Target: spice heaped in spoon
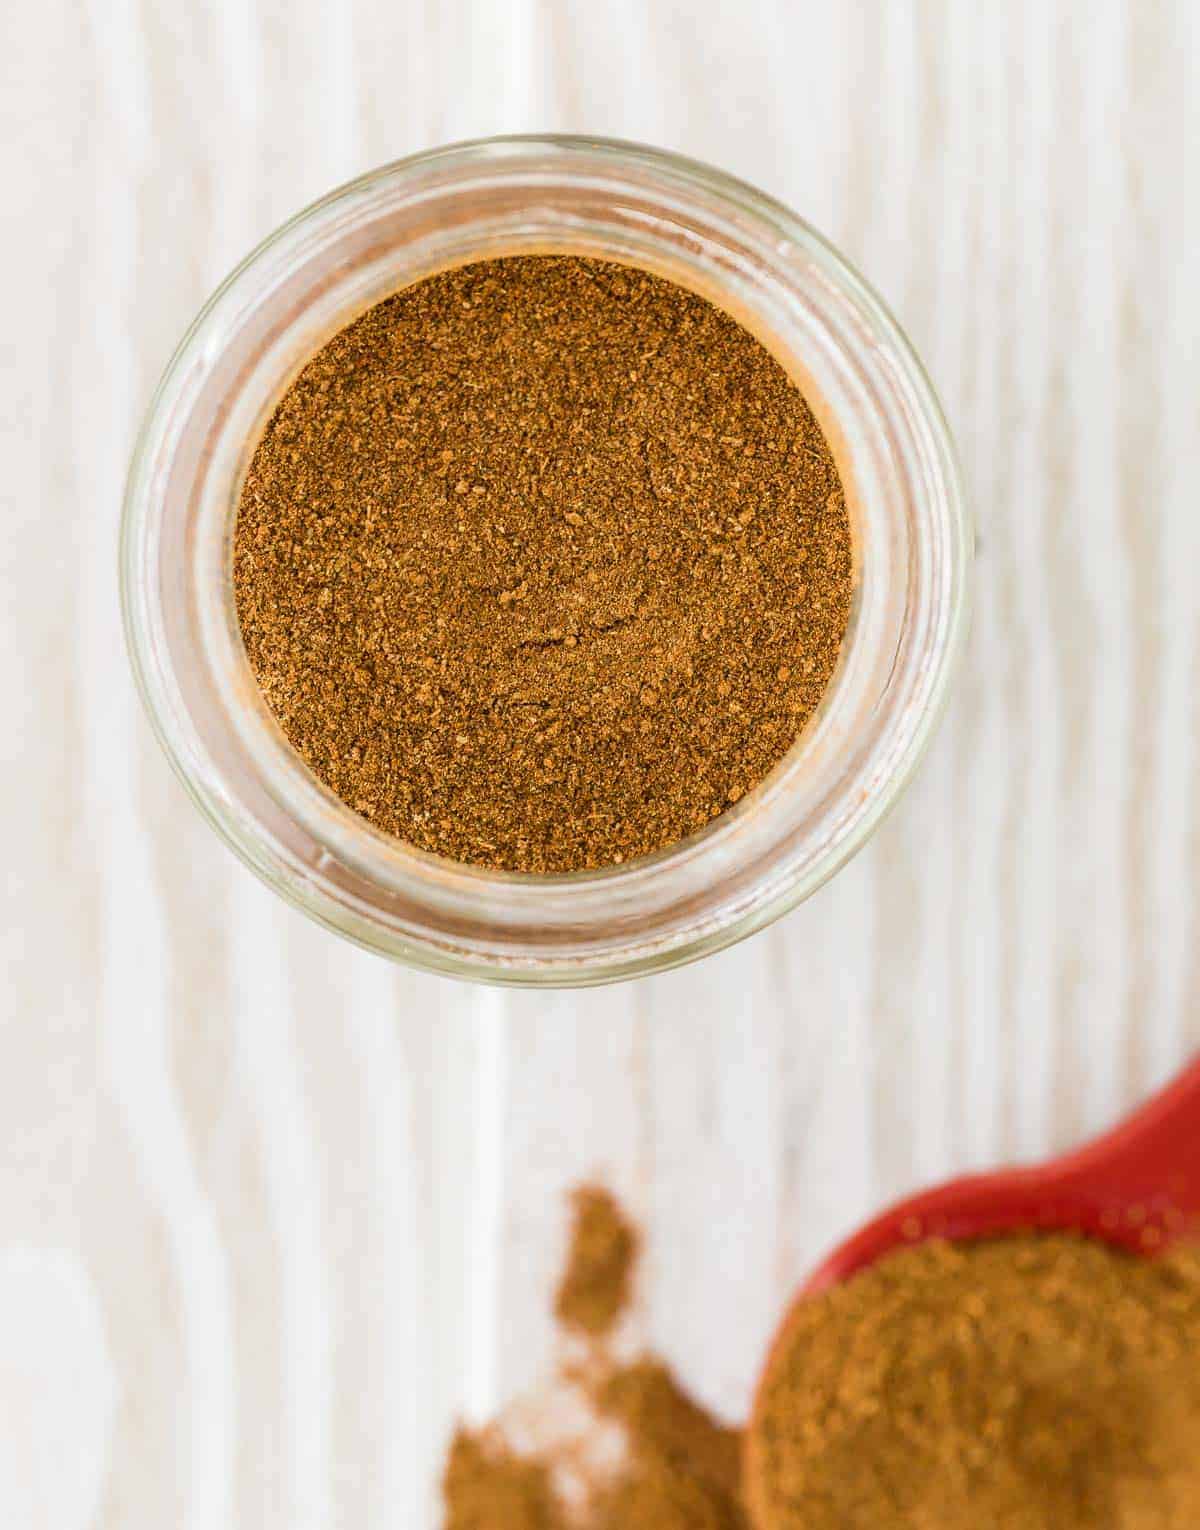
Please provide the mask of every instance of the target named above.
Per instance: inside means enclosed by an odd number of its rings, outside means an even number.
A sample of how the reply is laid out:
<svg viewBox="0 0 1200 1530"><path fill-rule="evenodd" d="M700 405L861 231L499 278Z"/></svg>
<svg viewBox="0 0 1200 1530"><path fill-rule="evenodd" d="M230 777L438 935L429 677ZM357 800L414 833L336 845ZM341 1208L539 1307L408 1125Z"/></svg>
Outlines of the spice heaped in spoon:
<svg viewBox="0 0 1200 1530"><path fill-rule="evenodd" d="M1115 1129L1081 1149L1038 1166L963 1177L898 1203L850 1237L812 1274L801 1295L814 1295L864 1269L895 1249L934 1238L969 1240L1027 1231L1079 1232L1135 1252L1154 1253L1189 1232L1200 1232L1200 1063L1198 1059L1174 1082Z"/></svg>

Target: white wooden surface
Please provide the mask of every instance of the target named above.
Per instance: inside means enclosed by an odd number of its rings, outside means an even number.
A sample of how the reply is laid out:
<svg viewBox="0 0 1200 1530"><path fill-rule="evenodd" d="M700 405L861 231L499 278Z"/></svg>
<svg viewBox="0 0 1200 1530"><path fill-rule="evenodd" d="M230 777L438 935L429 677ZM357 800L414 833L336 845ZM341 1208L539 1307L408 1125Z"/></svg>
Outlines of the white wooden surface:
<svg viewBox="0 0 1200 1530"><path fill-rule="evenodd" d="M0 1030L0 1525L6 1530L311 1530L430 1526L438 1453L456 1410L486 1411L544 1366L565 1186L596 1173L610 1179L649 1228L638 1321L704 1398L734 1416L745 1405L763 1338L804 1268L873 1206L935 1175L1062 1146L1115 1117L1200 1045L1200 412L1198 408L1200 9L1192 0L870 0L42 0L0 7L0 304L0 793L5 833ZM800 209L861 263L907 324L943 395L964 456L982 536L973 637L948 720L917 783L870 849L827 890L765 935L700 967L632 986L575 996L501 995L393 970L310 927L238 868L185 803L139 716L118 631L114 544L123 469L137 419L176 338L211 286L260 235L329 186L380 161L450 138L540 127L630 136L685 150L754 180Z"/></svg>

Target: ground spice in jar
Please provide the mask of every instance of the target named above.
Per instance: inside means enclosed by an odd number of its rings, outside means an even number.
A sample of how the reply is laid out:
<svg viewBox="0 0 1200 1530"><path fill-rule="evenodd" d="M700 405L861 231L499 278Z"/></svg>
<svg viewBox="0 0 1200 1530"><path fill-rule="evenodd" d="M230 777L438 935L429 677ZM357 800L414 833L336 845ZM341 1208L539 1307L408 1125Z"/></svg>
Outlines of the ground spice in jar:
<svg viewBox="0 0 1200 1530"><path fill-rule="evenodd" d="M669 845L705 825L761 782L792 746L830 680L847 626L852 592L852 543L842 484L827 442L799 390L767 350L741 324L700 297L642 270L579 257L523 256L476 263L433 276L378 304L327 343L288 387L253 454L239 504L233 547L234 595L246 653L269 708L308 767L351 807L388 834L461 862L532 872L559 872L615 864Z"/></svg>
<svg viewBox="0 0 1200 1530"><path fill-rule="evenodd" d="M925 1244L896 1254L842 1286L798 1306L768 1364L747 1445L747 1491L756 1530L978 1530L982 1525L1028 1530L1190 1530L1200 1525L1200 1255L1193 1249L1146 1262L1079 1238L1034 1236L974 1245Z"/></svg>
<svg viewBox="0 0 1200 1530"><path fill-rule="evenodd" d="M451 1445L443 1481L444 1530L750 1530L741 1503L741 1435L716 1421L687 1395L669 1369L653 1355L625 1356L616 1341L614 1327L629 1296L637 1236L608 1192L588 1186L574 1195L574 1227L567 1264L559 1290L557 1313L572 1344L542 1398L526 1399L520 1430L502 1420L480 1431L459 1430ZM513 1444L514 1432L527 1437L522 1449Z"/></svg>

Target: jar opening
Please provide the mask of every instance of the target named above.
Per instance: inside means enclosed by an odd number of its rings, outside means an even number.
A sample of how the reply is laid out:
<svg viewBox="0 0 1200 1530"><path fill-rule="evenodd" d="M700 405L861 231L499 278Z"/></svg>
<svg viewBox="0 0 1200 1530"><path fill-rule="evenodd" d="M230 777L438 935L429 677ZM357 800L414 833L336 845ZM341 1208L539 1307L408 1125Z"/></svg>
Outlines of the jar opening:
<svg viewBox="0 0 1200 1530"><path fill-rule="evenodd" d="M912 770L938 710L960 624L967 547L959 483L945 426L925 377L894 322L844 262L793 214L717 172L634 146L567 140L504 140L449 149L386 168L334 194L272 236L218 291L182 345L152 407L130 478L124 533L123 585L131 652L159 736L195 798L241 856L313 916L368 946L437 970L523 982L589 982L669 965L730 942L814 890L861 844ZM784 760L753 792L691 837L629 864L555 875L487 871L427 854L375 830L310 775L266 709L242 647L233 600L230 545L242 481L265 420L296 373L330 336L390 293L450 266L526 252L586 254L655 272L722 307L762 342L797 383L826 433L843 479L855 540L855 598L838 666L818 708Z"/></svg>

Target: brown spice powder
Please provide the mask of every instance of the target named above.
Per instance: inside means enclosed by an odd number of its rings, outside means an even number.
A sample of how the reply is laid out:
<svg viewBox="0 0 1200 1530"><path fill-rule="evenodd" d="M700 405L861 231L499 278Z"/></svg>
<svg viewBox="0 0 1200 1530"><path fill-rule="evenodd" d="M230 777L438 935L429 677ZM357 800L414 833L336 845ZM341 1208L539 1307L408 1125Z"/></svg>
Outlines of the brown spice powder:
<svg viewBox="0 0 1200 1530"><path fill-rule="evenodd" d="M931 1243L895 1254L846 1284L798 1306L769 1362L748 1440L747 1490L757 1530L976 1530L983 1525L1025 1530L1193 1530L1200 1522L1200 1257L1191 1249L1146 1262L1076 1237L1029 1237L971 1245Z"/></svg>
<svg viewBox="0 0 1200 1530"><path fill-rule="evenodd" d="M630 1447L624 1469L595 1495L582 1521L587 1530L748 1530L741 1498L741 1433L721 1425L687 1395L667 1367L651 1357L616 1369L596 1390L596 1406L601 1415L622 1424Z"/></svg>
<svg viewBox="0 0 1200 1530"><path fill-rule="evenodd" d="M443 1530L564 1530L563 1510L553 1490L550 1467L543 1461L520 1457L496 1436L459 1430L452 1441L443 1481L443 1494L446 1510Z"/></svg>
<svg viewBox="0 0 1200 1530"><path fill-rule="evenodd" d="M452 1443L443 1480L444 1530L749 1530L740 1495L741 1435L717 1422L686 1394L667 1367L653 1356L618 1360L611 1343L613 1323L627 1300L638 1237L608 1192L587 1186L574 1194L574 1229L558 1302L559 1315L584 1342L583 1352L564 1362L556 1384L575 1388L591 1413L593 1434L615 1426L623 1443L618 1463L583 1476L582 1495L569 1502L557 1485L564 1470L579 1475L579 1441L558 1441L539 1450L516 1451L499 1423L477 1433L460 1429ZM599 1323L578 1322L581 1313Z"/></svg>
<svg viewBox="0 0 1200 1530"><path fill-rule="evenodd" d="M617 863L663 847L700 828L760 783L791 747L829 682L849 618L852 584L851 534L840 479L825 438L799 391L762 345L727 314L679 286L640 270L574 257L522 256L477 263L432 277L379 304L328 342L287 390L253 454L237 517L232 558L237 609L248 658L266 700L291 743L325 785L382 830L457 861L532 872L558 872Z"/></svg>
<svg viewBox="0 0 1200 1530"><path fill-rule="evenodd" d="M572 1240L566 1267L557 1293L555 1313L562 1326L599 1338L607 1334L627 1304L638 1245L637 1233L625 1218L611 1193L597 1185L578 1188L572 1195L574 1216Z"/></svg>

